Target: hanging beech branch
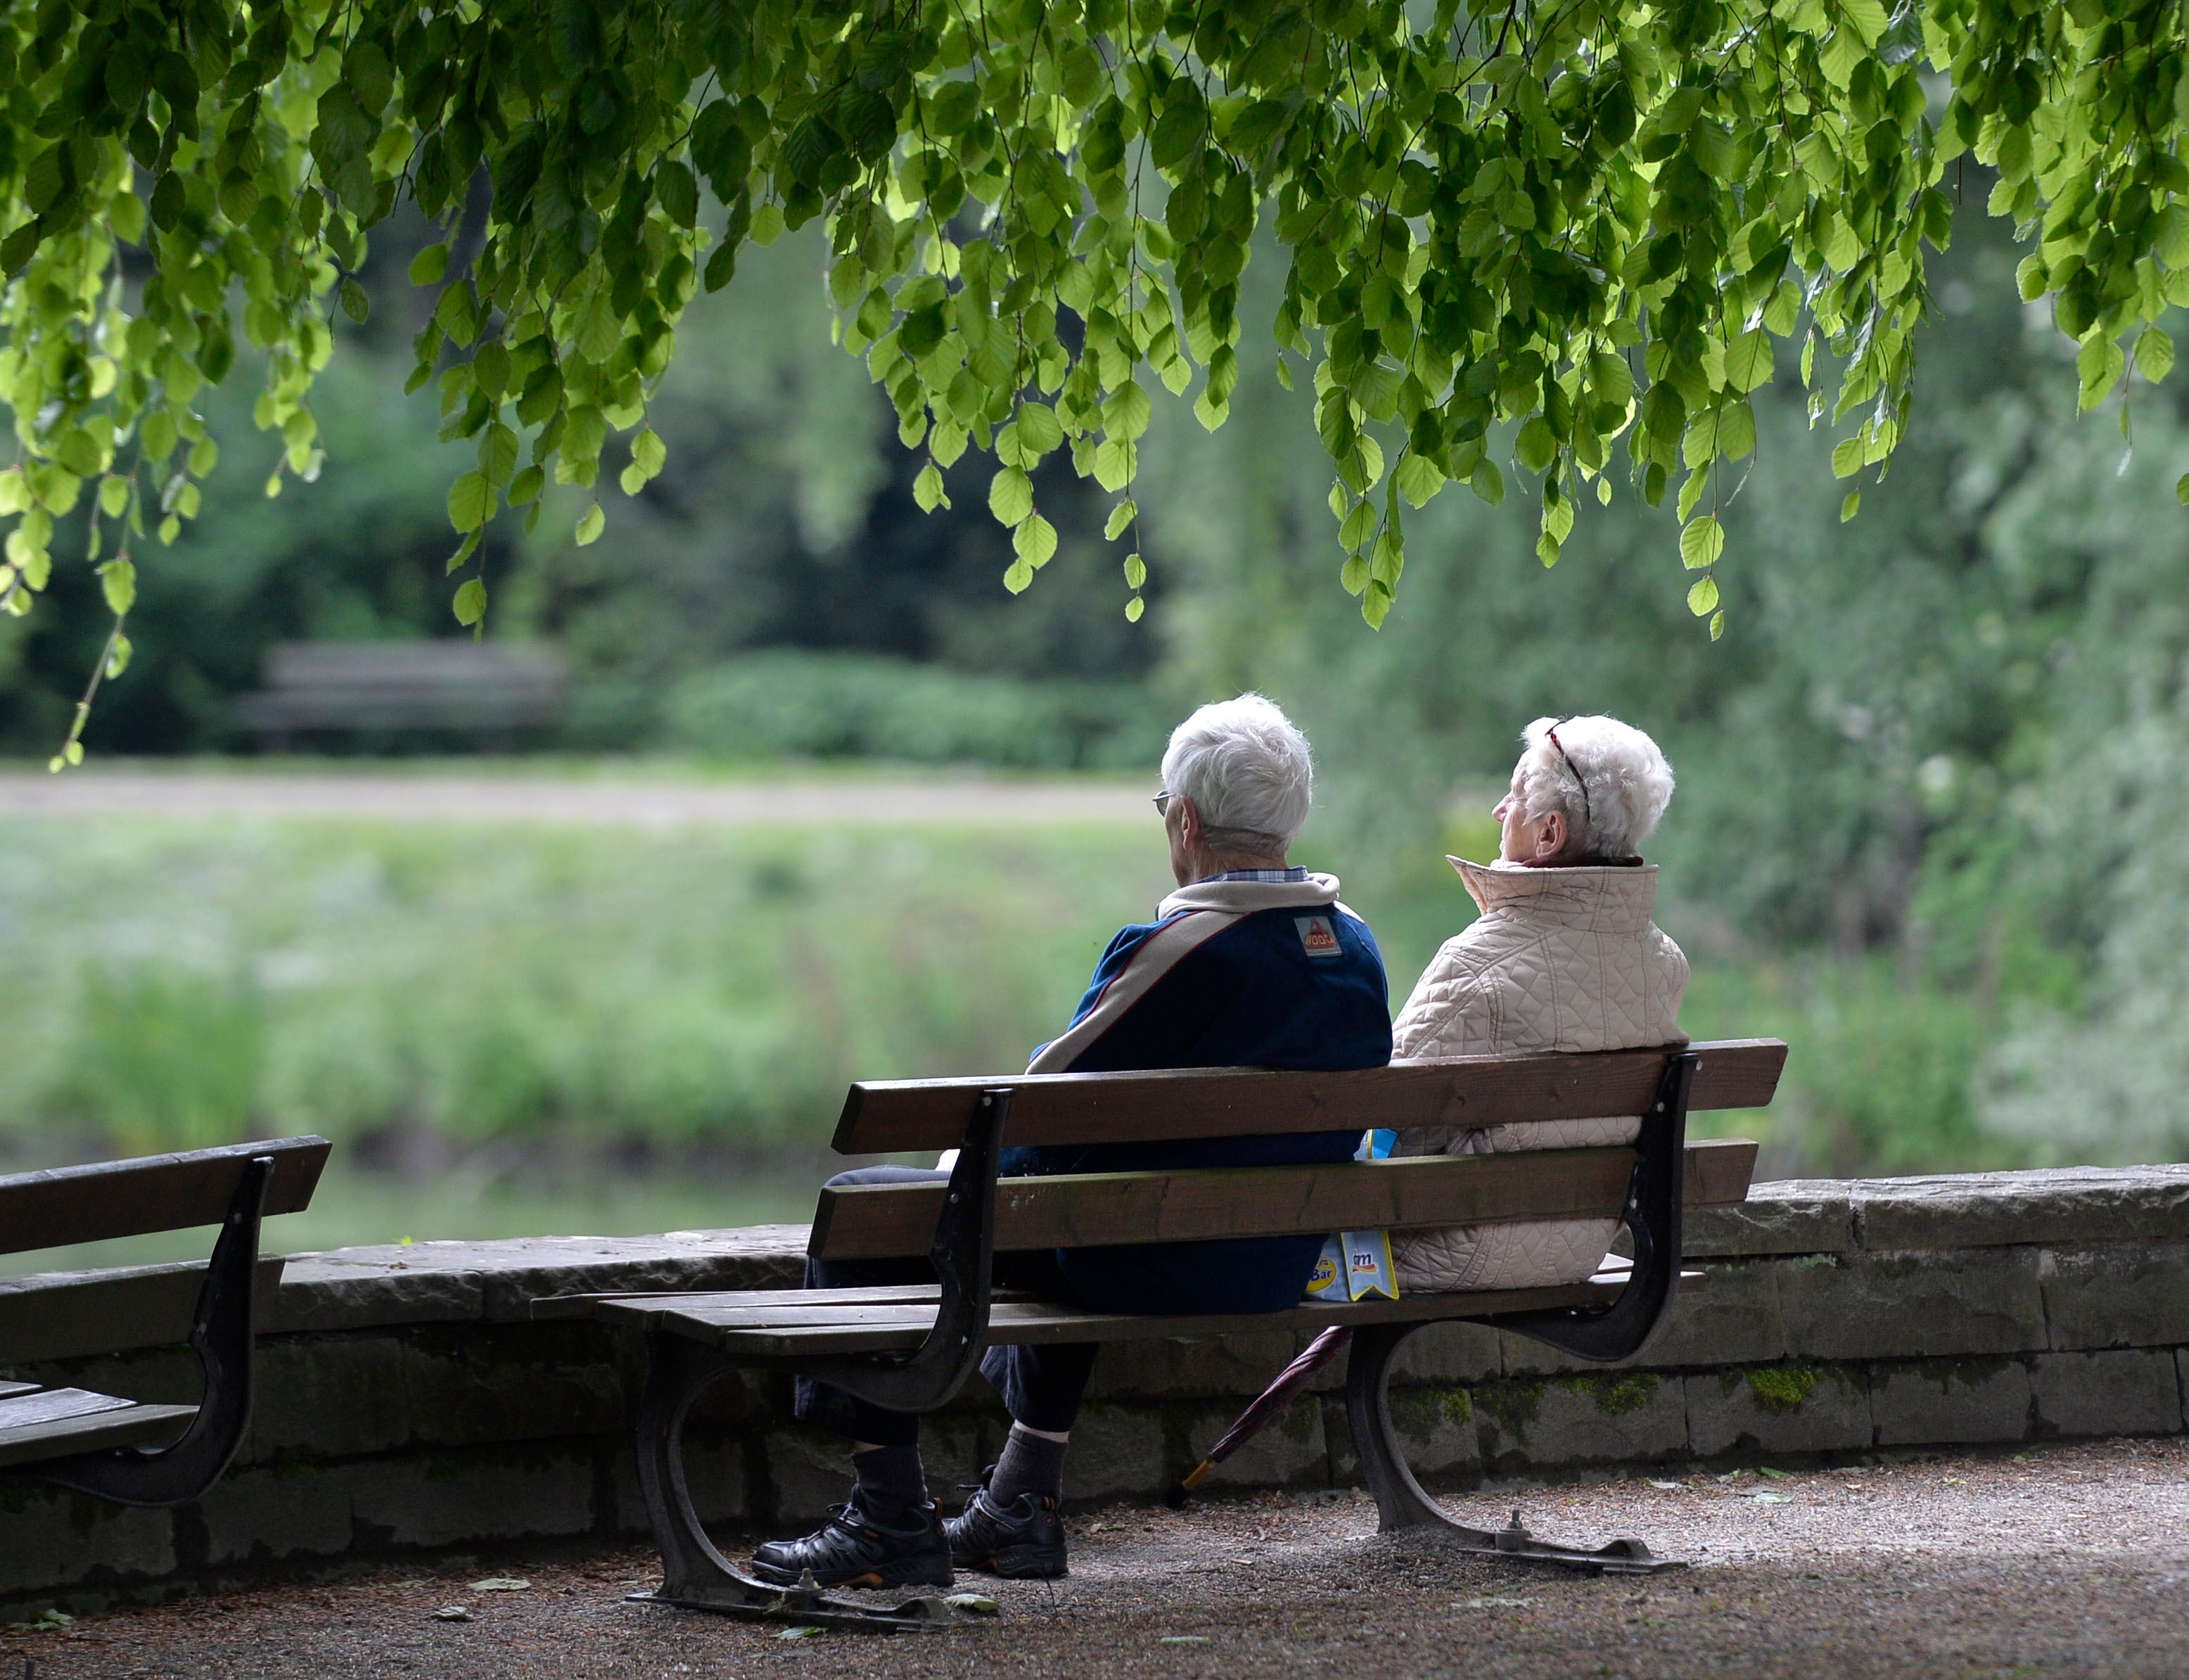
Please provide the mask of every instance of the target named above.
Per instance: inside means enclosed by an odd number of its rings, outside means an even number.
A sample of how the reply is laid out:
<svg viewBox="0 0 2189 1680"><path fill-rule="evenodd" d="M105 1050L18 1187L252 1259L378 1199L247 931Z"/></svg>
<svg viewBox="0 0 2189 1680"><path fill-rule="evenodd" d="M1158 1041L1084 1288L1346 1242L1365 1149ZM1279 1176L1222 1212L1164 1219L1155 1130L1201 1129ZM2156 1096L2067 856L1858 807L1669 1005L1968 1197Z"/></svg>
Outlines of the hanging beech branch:
<svg viewBox="0 0 2189 1680"><path fill-rule="evenodd" d="M1220 426L1241 369L1240 281L1257 228L1270 224L1287 269L1271 330L1281 377L1312 376L1346 588L1380 624L1400 582L1406 513L1455 484L1495 504L1511 470L1534 482L1547 565L1615 469L1651 504L1674 496L1692 609L1718 635L1724 532L1700 504L1717 467L1754 449L1751 393L1794 354L1816 420L1852 424L1833 457L1844 478L1881 472L1908 424L1926 253L1949 235L1943 166L1967 150L1998 170L1992 206L2038 244L2019 272L2024 297L2052 297L2093 405L2135 365L2157 380L2173 359L2158 317L2189 297L2189 169L2182 161L2184 8L2172 0L373 0L244 5L235 0L11 0L0 12L1 394L13 409L20 461L0 475L0 608L23 613L49 581L54 525L89 490L172 541L217 456L195 400L231 371L238 332L265 354L257 421L286 442L269 493L322 463L309 388L333 349L329 312L366 313L356 278L370 232L406 199L452 231L477 171L493 186L483 241L459 263L444 238L411 266L438 302L417 345L413 387L438 377L447 438L473 440L478 460L450 489L456 572L505 507L533 524L549 482L595 489L614 439L626 494L662 470L665 449L646 417L693 295L730 283L743 246L820 220L842 338L893 399L925 507L943 500L942 471L974 445L997 456L988 505L1015 536L1007 587L1023 590L1057 546L1031 474L1055 450L1120 498L1109 535L1134 526L1130 488L1158 384ZM477 625L489 595L475 571L453 591L456 618ZM145 280L124 287L122 248L142 248ZM604 514L587 500L575 540L597 538ZM1132 617L1145 567L1125 560Z"/></svg>

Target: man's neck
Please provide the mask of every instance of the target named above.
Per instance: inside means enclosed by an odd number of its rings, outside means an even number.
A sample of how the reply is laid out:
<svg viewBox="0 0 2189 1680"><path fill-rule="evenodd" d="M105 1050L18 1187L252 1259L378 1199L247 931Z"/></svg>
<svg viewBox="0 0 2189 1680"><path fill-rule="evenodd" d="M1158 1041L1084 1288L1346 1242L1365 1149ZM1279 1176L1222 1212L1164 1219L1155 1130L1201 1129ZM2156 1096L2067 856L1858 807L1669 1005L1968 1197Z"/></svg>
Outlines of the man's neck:
<svg viewBox="0 0 2189 1680"><path fill-rule="evenodd" d="M1253 870L1285 870L1290 867L1285 854L1211 853L1196 859L1195 880L1203 880L1219 874Z"/></svg>

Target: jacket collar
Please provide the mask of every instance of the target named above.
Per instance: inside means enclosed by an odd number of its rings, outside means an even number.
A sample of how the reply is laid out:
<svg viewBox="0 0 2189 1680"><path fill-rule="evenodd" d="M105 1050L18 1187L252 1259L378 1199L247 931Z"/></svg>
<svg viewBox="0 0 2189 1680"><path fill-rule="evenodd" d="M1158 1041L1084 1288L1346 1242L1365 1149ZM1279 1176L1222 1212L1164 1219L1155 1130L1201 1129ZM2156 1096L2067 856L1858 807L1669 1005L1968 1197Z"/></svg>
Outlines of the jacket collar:
<svg viewBox="0 0 2189 1680"><path fill-rule="evenodd" d="M1484 915L1503 914L1609 933L1639 934L1650 925L1657 884L1658 867L1641 864L1547 868L1527 867L1499 862L1484 864L1448 857Z"/></svg>
<svg viewBox="0 0 2189 1680"><path fill-rule="evenodd" d="M1309 871L1300 882L1270 882L1206 880L1174 891L1160 902L1158 918L1168 918L1185 910L1217 911L1239 914L1282 908L1322 908L1335 903L1341 886L1337 877Z"/></svg>

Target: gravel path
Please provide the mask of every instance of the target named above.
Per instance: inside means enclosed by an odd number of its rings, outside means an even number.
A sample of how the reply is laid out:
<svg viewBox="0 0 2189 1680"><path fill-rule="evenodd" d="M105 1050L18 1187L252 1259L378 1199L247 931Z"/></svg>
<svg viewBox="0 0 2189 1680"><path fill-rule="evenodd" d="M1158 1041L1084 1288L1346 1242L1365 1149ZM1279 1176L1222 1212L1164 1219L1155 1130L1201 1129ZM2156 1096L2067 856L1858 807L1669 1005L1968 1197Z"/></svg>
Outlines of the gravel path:
<svg viewBox="0 0 2189 1680"><path fill-rule="evenodd" d="M1455 1558L1432 1535L1375 1536L1372 1507L1358 1496L1265 1496L1178 1513L1117 1507L1072 1519L1073 1574L1059 1584L961 1582L994 1593L1003 1614L925 1637L781 1638L776 1630L620 1602L654 1580L651 1553L626 1550L577 1563L474 1559L275 1587L88 1619L66 1630L0 1634L0 1680L214 1675L302 1680L401 1674L466 1677L885 1676L1230 1677L1234 1675L1748 1677L2181 1676L2189 1672L2189 1442L2122 1441L1852 1469L1539 1487L1457 1501L1462 1515L1494 1527L1515 1502L1537 1531L1575 1541L1633 1532L1695 1567L1655 1579L1587 1579ZM529 1582L523 1591L478 1591L472 1583L505 1572ZM436 1621L433 1611L456 1604L470 1621Z"/></svg>
<svg viewBox="0 0 2189 1680"><path fill-rule="evenodd" d="M930 780L799 779L734 782L644 777L351 773L103 768L62 773L0 772L0 817L308 817L364 820L604 823L655 827L865 823L880 825L1035 822L1135 823L1157 833L1148 783L1081 778L1011 781L944 773Z"/></svg>

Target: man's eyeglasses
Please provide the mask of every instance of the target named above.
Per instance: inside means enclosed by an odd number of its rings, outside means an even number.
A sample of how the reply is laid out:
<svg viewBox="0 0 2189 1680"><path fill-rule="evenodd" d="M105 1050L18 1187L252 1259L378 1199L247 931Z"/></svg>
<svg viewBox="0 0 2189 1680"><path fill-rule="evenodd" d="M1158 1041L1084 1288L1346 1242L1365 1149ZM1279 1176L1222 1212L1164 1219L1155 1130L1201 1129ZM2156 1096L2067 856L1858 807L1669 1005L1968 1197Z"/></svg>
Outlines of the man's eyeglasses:
<svg viewBox="0 0 2189 1680"><path fill-rule="evenodd" d="M1168 805L1173 796L1168 790L1161 790L1152 796L1152 802L1155 806L1160 817L1167 817Z"/></svg>
<svg viewBox="0 0 2189 1680"><path fill-rule="evenodd" d="M1592 818L1587 783L1558 737L1557 728L1572 719L1569 717L1560 720L1547 732L1549 741L1558 750L1569 772L1574 778L1583 798L1585 823L1592 829Z"/></svg>

